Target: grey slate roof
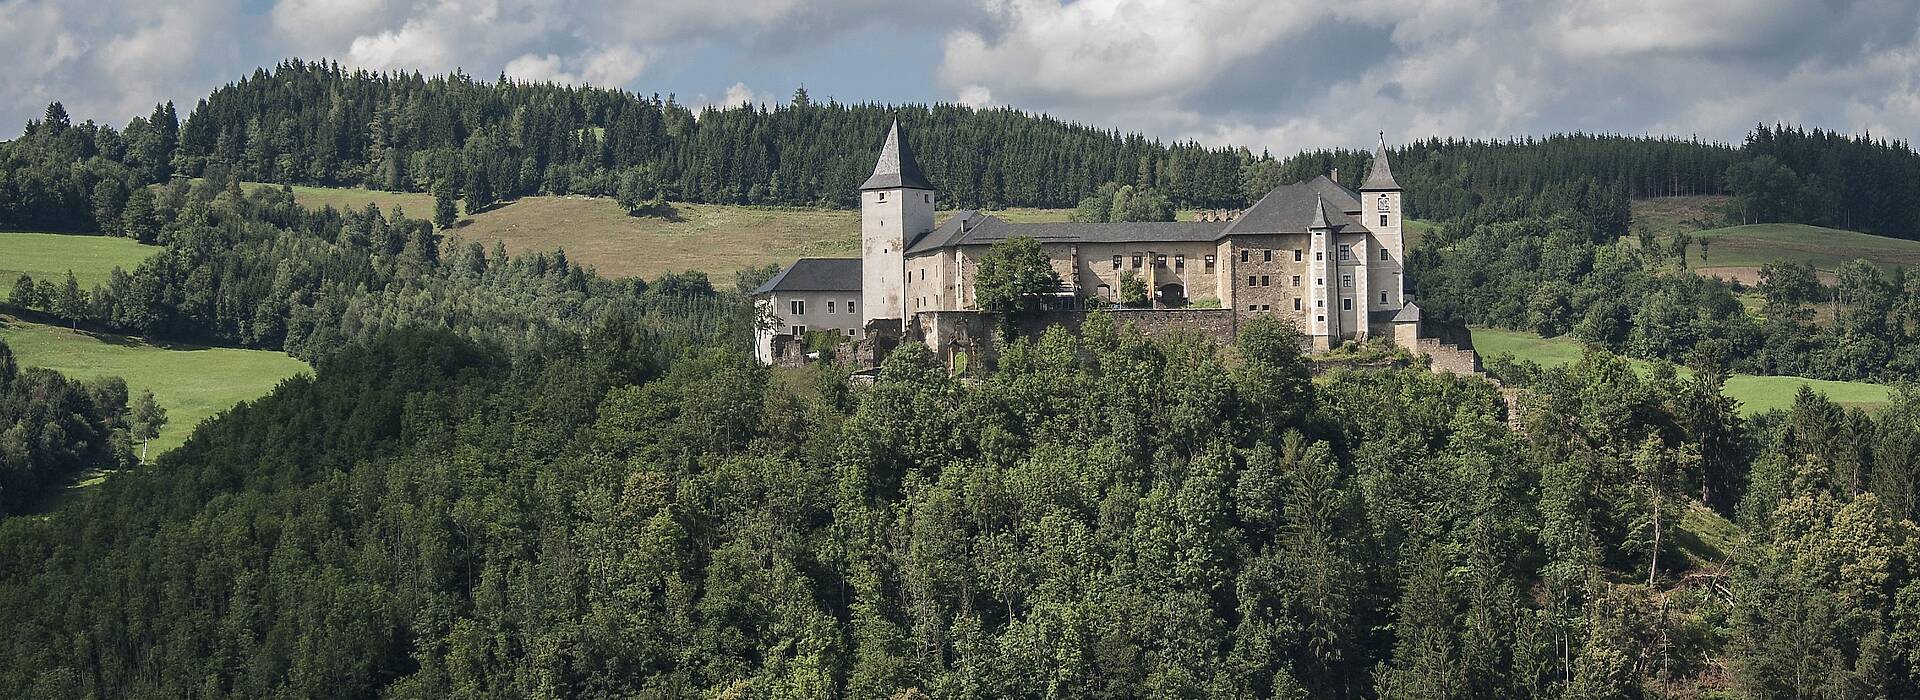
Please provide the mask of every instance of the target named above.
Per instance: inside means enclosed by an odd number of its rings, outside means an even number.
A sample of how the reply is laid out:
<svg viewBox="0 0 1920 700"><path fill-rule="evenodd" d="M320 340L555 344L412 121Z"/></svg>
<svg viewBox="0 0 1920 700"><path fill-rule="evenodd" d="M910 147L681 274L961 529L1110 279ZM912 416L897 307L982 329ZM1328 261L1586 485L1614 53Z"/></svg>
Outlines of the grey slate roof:
<svg viewBox="0 0 1920 700"><path fill-rule="evenodd" d="M755 290L755 294L802 291L858 291L862 289L862 260L857 258L801 258Z"/></svg>
<svg viewBox="0 0 1920 700"><path fill-rule="evenodd" d="M1420 319L1420 310L1413 302L1409 301L1399 310L1388 310L1370 311L1368 315L1370 323L1386 324L1411 323L1417 323Z"/></svg>
<svg viewBox="0 0 1920 700"><path fill-rule="evenodd" d="M1106 223L1053 222L1037 223L1010 223L993 216L967 211L956 213L940 226L909 243L907 255L934 249L963 245L985 245L1015 237L1031 237L1043 243L1213 242L1218 239L1227 224L1223 222L1128 222Z"/></svg>
<svg viewBox="0 0 1920 700"><path fill-rule="evenodd" d="M1408 300L1393 318L1393 322L1418 322L1421 318L1421 309L1413 302Z"/></svg>
<svg viewBox="0 0 1920 700"><path fill-rule="evenodd" d="M973 211L960 211L936 228L909 241L905 253L911 255L935 249L965 245L984 245L1014 237L1031 237L1043 243L1108 243L1215 242L1231 234L1307 233L1311 226L1322 220L1336 234L1368 233L1361 217L1359 195L1322 175L1305 181L1277 187L1239 217L1229 222L1141 222L1085 223L1070 222L1014 223Z"/></svg>
<svg viewBox="0 0 1920 700"><path fill-rule="evenodd" d="M1368 230L1357 215L1361 209L1359 195L1324 176L1317 176L1308 180L1276 187L1228 225L1223 234L1306 233L1318 213L1317 207L1324 201L1327 223L1337 233L1362 233Z"/></svg>
<svg viewBox="0 0 1920 700"><path fill-rule="evenodd" d="M1389 162L1384 141L1384 134L1382 134L1380 142L1374 154L1369 173L1361 187L1362 191L1387 190L1398 190L1402 189L1393 176Z"/></svg>
<svg viewBox="0 0 1920 700"><path fill-rule="evenodd" d="M897 118L890 127L880 152L874 171L861 187L861 191L877 189L908 188L927 190L935 189L927 181L913 156L911 149L902 135Z"/></svg>
<svg viewBox="0 0 1920 700"><path fill-rule="evenodd" d="M1311 230L1327 229L1331 227L1324 200L1325 199L1316 193L1313 218L1308 227Z"/></svg>

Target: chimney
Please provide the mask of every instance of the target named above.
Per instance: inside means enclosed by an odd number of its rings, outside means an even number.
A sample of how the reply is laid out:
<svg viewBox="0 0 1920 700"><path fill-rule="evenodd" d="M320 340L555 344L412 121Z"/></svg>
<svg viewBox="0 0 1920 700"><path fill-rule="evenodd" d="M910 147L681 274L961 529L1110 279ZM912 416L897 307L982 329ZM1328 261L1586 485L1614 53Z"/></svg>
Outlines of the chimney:
<svg viewBox="0 0 1920 700"><path fill-rule="evenodd" d="M1330 179L1337 183L1340 181L1340 173L1339 168L1336 166L1331 169Z"/></svg>

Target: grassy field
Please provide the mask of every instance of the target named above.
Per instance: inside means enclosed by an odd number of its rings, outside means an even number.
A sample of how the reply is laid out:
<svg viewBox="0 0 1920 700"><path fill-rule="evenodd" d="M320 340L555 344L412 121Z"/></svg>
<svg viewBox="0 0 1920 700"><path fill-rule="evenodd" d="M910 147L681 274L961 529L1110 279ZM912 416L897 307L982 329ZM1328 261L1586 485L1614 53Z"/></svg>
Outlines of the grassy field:
<svg viewBox="0 0 1920 700"><path fill-rule="evenodd" d="M362 210L369 204L377 204L384 213L390 214L397 208L403 208L407 215L414 218L431 218L434 212L435 200L431 194L390 192L355 188L340 188L301 186L292 186L295 202L306 208L315 209L331 206L338 210ZM246 189L272 188L277 189L282 185L267 183L243 183Z"/></svg>
<svg viewBox="0 0 1920 700"><path fill-rule="evenodd" d="M142 245L128 238L89 235L37 233L0 233L0 287L10 290L12 283L22 274L29 274L37 280L47 279L59 283L67 271L72 270L81 286L89 289L106 281L111 270L116 266L131 272L146 258L159 251L159 247Z"/></svg>
<svg viewBox="0 0 1920 700"><path fill-rule="evenodd" d="M1644 227L1664 240L1681 231L1692 232L1725 226L1725 207L1730 198L1722 195L1701 195L1703 196L1661 197L1633 200L1630 205L1633 224L1636 229Z"/></svg>
<svg viewBox="0 0 1920 700"><path fill-rule="evenodd" d="M1723 210L1727 199L1724 195L1638 199L1632 204L1635 229L1643 227L1665 240L1681 230L1691 233L1697 241L1689 248L1688 263L1698 273L1752 284L1758 281L1758 268L1770 262L1782 260L1807 263L1822 272L1823 281L1832 282L1831 272L1844 262L1864 258L1884 268L1920 266L1920 242L1843 230L1796 224L1725 225Z"/></svg>
<svg viewBox="0 0 1920 700"><path fill-rule="evenodd" d="M1739 402L1743 413L1751 415L1779 408L1790 408L1801 385L1809 386L1843 406L1856 406L1871 410L1886 404L1892 391L1887 386L1864 382L1843 382L1784 376L1762 376L1735 374L1725 384L1724 393ZM1580 344L1570 337L1542 338L1536 334L1488 328L1473 328L1474 346L1483 358L1505 353L1546 366L1564 365L1577 360L1583 352ZM1652 366L1643 360L1628 360L1644 373Z"/></svg>
<svg viewBox="0 0 1920 700"><path fill-rule="evenodd" d="M528 197L469 218L449 232L451 236L489 246L500 240L513 254L564 249L571 260L593 267L605 276L653 278L667 271L702 270L720 281L733 271L767 263L787 263L798 257L856 256L859 226L857 212L676 203L648 216L630 216L611 199L580 197Z"/></svg>
<svg viewBox="0 0 1920 700"><path fill-rule="evenodd" d="M181 444L199 422L239 402L263 396L282 380L309 369L305 363L279 352L169 344L150 344L140 338L82 332L25 321L12 316L0 315L0 339L9 345L22 366L47 367L74 378L120 376L127 381L131 394L150 389L168 414L169 423L149 447L149 457Z"/></svg>

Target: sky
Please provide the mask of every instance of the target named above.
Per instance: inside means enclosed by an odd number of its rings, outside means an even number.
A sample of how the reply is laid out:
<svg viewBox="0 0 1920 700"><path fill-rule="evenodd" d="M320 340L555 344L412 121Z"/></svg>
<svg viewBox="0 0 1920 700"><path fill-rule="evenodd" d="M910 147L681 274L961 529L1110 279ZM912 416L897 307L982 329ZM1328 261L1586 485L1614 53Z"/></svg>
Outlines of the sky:
<svg viewBox="0 0 1920 700"><path fill-rule="evenodd" d="M1487 138L1577 131L1669 135L1737 143L1756 123L1788 123L1911 140L1920 127L1920 5L1916 0L1013 0L700 0L685 2L578 0L170 0L0 0L0 43L11 60L0 76L0 138L11 138L51 100L62 100L74 117L121 125L172 99L184 113L208 91L289 57L336 60L349 66L588 84L675 95L686 104L780 103L803 85L815 100L1003 105L1165 139L1239 145L1280 154L1322 147L1368 147L1380 131L1393 143L1435 136Z"/></svg>

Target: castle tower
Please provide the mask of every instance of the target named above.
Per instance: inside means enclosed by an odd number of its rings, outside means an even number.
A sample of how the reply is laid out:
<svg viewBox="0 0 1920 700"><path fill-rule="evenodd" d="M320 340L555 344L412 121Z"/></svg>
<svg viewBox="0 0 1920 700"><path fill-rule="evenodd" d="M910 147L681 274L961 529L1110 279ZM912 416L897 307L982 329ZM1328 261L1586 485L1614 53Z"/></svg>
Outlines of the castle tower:
<svg viewBox="0 0 1920 700"><path fill-rule="evenodd" d="M1402 189L1392 174L1382 132L1368 175L1360 187L1362 210L1361 217L1379 249L1368 250L1367 269L1370 307L1375 310L1398 310L1405 304L1403 275L1404 269L1403 213Z"/></svg>
<svg viewBox="0 0 1920 700"><path fill-rule="evenodd" d="M906 318L904 249L912 239L933 229L934 213L933 189L922 173L896 119L888 130L873 172L861 187L862 235L862 306L860 310L863 326L877 319L893 319L904 327Z"/></svg>
<svg viewBox="0 0 1920 700"><path fill-rule="evenodd" d="M1341 335L1338 286L1338 265L1335 260L1332 228L1323 198L1316 195L1313 217L1308 226L1310 254L1312 258L1310 269L1313 277L1312 297L1313 303L1310 313L1309 334L1317 351L1324 351L1337 344Z"/></svg>

